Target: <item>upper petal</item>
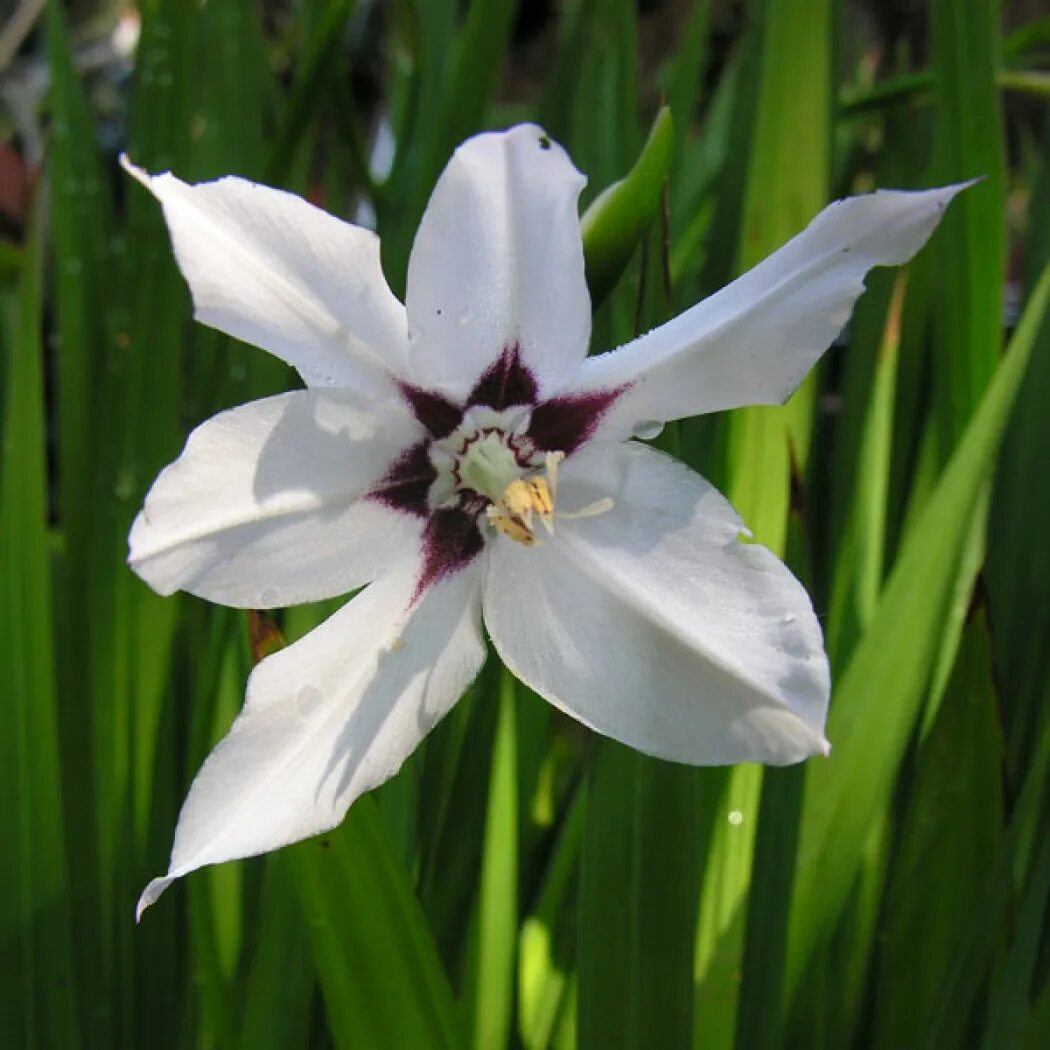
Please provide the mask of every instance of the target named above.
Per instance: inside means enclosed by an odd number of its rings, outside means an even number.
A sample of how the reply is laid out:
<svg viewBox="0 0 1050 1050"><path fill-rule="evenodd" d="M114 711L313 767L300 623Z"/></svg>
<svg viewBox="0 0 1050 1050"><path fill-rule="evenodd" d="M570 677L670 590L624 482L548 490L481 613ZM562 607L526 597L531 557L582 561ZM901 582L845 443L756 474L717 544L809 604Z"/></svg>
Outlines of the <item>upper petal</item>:
<svg viewBox="0 0 1050 1050"><path fill-rule="evenodd" d="M573 376L587 351L590 332L590 301L585 279L577 200L585 181L565 152L535 125L522 125L501 133L486 133L470 139L457 149L436 185L416 236L408 268L406 304L408 313L412 378L419 386L438 387L454 399L464 401L480 377L506 351L518 346L521 359L542 397Z"/></svg>
<svg viewBox="0 0 1050 1050"><path fill-rule="evenodd" d="M555 535L531 550L499 537L493 543L484 598L484 620L499 655L517 676L559 708L598 731L654 756L695 764L725 764L743 761L790 763L827 750L823 732L830 681L820 630L805 589L767 549L739 541L742 525L727 501L702 478L657 451L633 443L625 445L591 445L563 464L558 501L566 511L611 495L614 508L599 516L557 522Z"/></svg>
<svg viewBox="0 0 1050 1050"><path fill-rule="evenodd" d="M378 239L373 233L341 221L292 194L232 177L190 186L169 173L152 176L124 162L128 170L154 194L162 205L178 264L189 285L198 320L269 351L295 367L309 385L351 386L364 391L375 388L388 371L402 376L406 365L407 326L403 307L387 286L380 264Z"/></svg>
<svg viewBox="0 0 1050 1050"><path fill-rule="evenodd" d="M312 390L279 395L223 412L196 428L179 458L158 475L129 536L131 567L158 592L168 595L179 588L224 605L260 608L288 605L340 595L369 581L390 562L417 546L421 522L372 500L360 499L384 474L400 452L422 432L403 399L366 400L347 390Z"/></svg>
<svg viewBox="0 0 1050 1050"><path fill-rule="evenodd" d="M174 880L202 866L265 852L333 828L358 796L390 778L472 681L486 656L480 629L479 575L469 570L444 579L413 604L418 564L409 558L302 639L262 661L250 676L244 709L198 773L180 814L168 874L150 883L139 902L139 915Z"/></svg>
<svg viewBox="0 0 1050 1050"><path fill-rule="evenodd" d="M669 420L746 405L779 403L786 400L838 334L864 288L864 276L874 266L899 264L908 260L927 240L951 199L968 183L919 192L881 190L828 205L800 234L730 285L663 325L615 351L587 359L573 388L580 392L628 388L602 420L601 437L626 437L640 422Z"/></svg>

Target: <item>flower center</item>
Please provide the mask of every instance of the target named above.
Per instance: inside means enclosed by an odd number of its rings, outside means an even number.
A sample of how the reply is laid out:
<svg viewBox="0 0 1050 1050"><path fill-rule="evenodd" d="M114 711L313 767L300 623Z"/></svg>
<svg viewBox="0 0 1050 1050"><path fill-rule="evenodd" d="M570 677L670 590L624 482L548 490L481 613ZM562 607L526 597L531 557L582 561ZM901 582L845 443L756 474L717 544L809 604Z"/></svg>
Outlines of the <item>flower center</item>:
<svg viewBox="0 0 1050 1050"><path fill-rule="evenodd" d="M491 528L523 545L532 546L538 542L538 526L553 534L555 518L577 518L602 513L612 504L608 499L570 514L556 512L558 467L565 455L560 451L541 452L527 435L529 415L519 409L495 410L477 406L467 409L459 426L450 435L431 444L428 455L436 475L427 496L431 510L458 508L475 519L483 516Z"/></svg>
<svg viewBox="0 0 1050 1050"><path fill-rule="evenodd" d="M460 487L468 488L494 502L498 501L507 488L521 477L521 468L517 457L508 445L503 434L496 431L489 431L469 442L465 452L457 461L457 471Z"/></svg>

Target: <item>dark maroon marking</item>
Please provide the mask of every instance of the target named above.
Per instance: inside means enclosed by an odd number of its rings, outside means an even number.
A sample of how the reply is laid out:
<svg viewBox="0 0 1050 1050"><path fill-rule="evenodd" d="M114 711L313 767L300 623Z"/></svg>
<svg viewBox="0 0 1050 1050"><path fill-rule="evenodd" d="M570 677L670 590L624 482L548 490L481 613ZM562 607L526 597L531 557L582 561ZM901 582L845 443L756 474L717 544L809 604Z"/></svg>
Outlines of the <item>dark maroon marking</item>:
<svg viewBox="0 0 1050 1050"><path fill-rule="evenodd" d="M514 405L534 405L538 396L538 389L532 372L521 360L519 344L515 343L504 348L498 359L482 374L467 400L467 406L484 405L499 411Z"/></svg>
<svg viewBox="0 0 1050 1050"><path fill-rule="evenodd" d="M413 600L417 600L432 584L463 567L481 552L484 546L484 540L475 515L458 507L437 509L430 516L423 535L423 564Z"/></svg>
<svg viewBox="0 0 1050 1050"><path fill-rule="evenodd" d="M436 478L436 472L428 456L430 441L423 441L410 447L393 463L385 476L368 495L369 498L391 508L417 516L426 517L429 511L427 498L430 487Z"/></svg>
<svg viewBox="0 0 1050 1050"><path fill-rule="evenodd" d="M463 411L460 407L453 404L437 393L412 386L406 383L400 383L399 388L402 395L407 401L420 424L436 439L441 439L451 434L462 421Z"/></svg>
<svg viewBox="0 0 1050 1050"><path fill-rule="evenodd" d="M542 403L532 411L528 434L540 451L561 451L568 455L575 451L593 435L601 419L627 387L580 394L557 397Z"/></svg>

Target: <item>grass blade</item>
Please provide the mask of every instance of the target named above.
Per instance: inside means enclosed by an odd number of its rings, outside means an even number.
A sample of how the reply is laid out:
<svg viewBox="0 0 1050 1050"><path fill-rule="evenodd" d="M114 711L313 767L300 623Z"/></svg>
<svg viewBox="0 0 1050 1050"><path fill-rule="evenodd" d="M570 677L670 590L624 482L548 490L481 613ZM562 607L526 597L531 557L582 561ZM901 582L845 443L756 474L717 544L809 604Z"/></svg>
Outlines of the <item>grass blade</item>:
<svg viewBox="0 0 1050 1050"><path fill-rule="evenodd" d="M870 821L878 816L920 709L941 638L944 606L951 594L963 548L990 471L1050 295L1050 274L1047 270L1033 293L1009 350L964 437L902 549L870 627L838 685L828 731L835 750L831 761L808 765L804 823L798 858L798 875L792 916L789 988L794 988L816 944L827 935L848 901Z"/></svg>

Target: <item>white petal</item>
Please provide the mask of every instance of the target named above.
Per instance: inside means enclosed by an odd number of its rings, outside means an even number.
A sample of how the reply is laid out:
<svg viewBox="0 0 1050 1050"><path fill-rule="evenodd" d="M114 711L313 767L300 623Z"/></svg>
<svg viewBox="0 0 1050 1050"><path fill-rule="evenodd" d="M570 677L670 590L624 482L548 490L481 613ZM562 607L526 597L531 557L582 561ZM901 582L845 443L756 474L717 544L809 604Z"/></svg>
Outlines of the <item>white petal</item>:
<svg viewBox="0 0 1050 1050"><path fill-rule="evenodd" d="M441 580L412 605L418 566L408 559L298 642L264 660L250 676L244 709L198 773L179 817L168 875L149 884L139 903L139 915L171 881L202 866L266 852L327 830L339 824L353 800L393 776L420 742L469 686L484 660L485 648L480 629L480 576L476 566Z"/></svg>
<svg viewBox="0 0 1050 1050"><path fill-rule="evenodd" d="M806 592L788 570L767 549L740 541L741 523L725 499L703 479L675 461L645 446L594 444L565 462L559 480L559 503L566 513L610 495L615 504L606 514L557 522L555 535L532 549L501 537L492 546L484 602L485 623L499 655L516 675L551 703L597 731L658 757L694 764L724 764L746 761L790 763L827 750L823 732L829 689L829 675L819 627Z"/></svg>
<svg viewBox="0 0 1050 1050"><path fill-rule="evenodd" d="M402 450L417 440L421 430L400 398L368 401L348 391L314 390L276 396L225 411L193 431L181 456L158 476L131 531L129 561L133 569L160 594L181 589L225 605L259 608L282 606L335 596L360 586L417 545L420 521L359 497L380 479Z"/></svg>
<svg viewBox="0 0 1050 1050"><path fill-rule="evenodd" d="M482 373L509 345L520 344L522 358L542 392L549 393L571 378L587 351L590 332L590 300L585 280L577 198L586 181L563 150L534 125L522 125L502 133L486 133L470 139L458 148L438 181L416 236L408 268L406 304L409 318L411 369L414 380L422 386L437 387L453 398L464 399Z"/></svg>
<svg viewBox="0 0 1050 1050"><path fill-rule="evenodd" d="M191 289L197 320L263 348L295 367L309 385L343 385L371 391L388 371L402 376L406 364L407 328L403 307L388 288L380 266L378 239L371 232L339 220L293 194L232 177L191 186L169 173L151 176L124 160L126 169L155 195L163 207L178 264Z"/></svg>
<svg viewBox="0 0 1050 1050"><path fill-rule="evenodd" d="M967 183L921 192L881 191L832 203L799 235L727 287L658 328L618 350L587 359L575 384L582 391L630 386L602 421L601 438L624 437L645 421L664 421L746 405L784 402L842 329L864 287L864 277L873 266L902 264L918 251L933 231L949 202Z"/></svg>

